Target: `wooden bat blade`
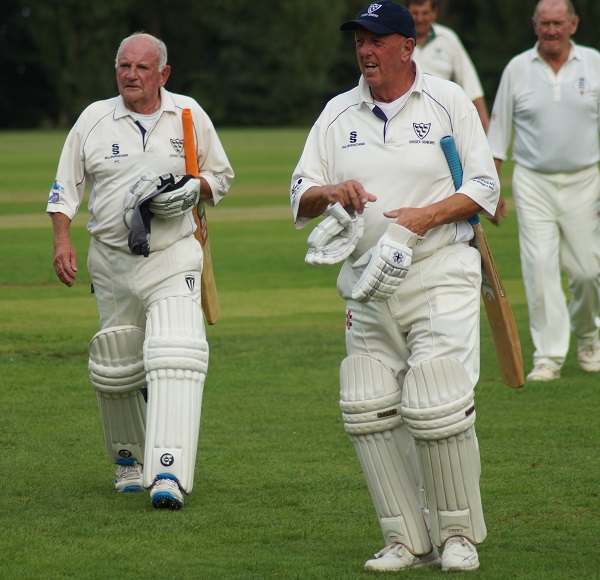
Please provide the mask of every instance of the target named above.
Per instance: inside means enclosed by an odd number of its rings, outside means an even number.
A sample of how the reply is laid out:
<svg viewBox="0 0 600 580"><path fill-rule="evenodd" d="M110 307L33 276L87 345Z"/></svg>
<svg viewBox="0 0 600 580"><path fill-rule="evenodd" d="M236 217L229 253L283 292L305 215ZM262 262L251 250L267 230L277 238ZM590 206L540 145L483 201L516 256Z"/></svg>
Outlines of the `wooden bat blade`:
<svg viewBox="0 0 600 580"><path fill-rule="evenodd" d="M482 287L481 291L492 336L495 347L502 380L508 386L514 388L521 388L525 382L522 355L519 336L515 320L484 231L481 224L474 225L475 243L481 255L482 261Z"/></svg>
<svg viewBox="0 0 600 580"><path fill-rule="evenodd" d="M193 216L197 227L194 235L201 245L203 252L203 268L201 278L201 299L203 311L208 324L212 325L216 323L220 313L220 305L214 276L206 216L204 209L204 203L200 202L193 210ZM190 109L182 109L182 120L184 143L184 151L186 167L186 173L198 177L199 173L192 115Z"/></svg>
<svg viewBox="0 0 600 580"><path fill-rule="evenodd" d="M512 311L502 284L484 231L480 223L479 216L475 215L467 221L473 226L475 236L474 245L479 250L482 261L482 286L481 291L496 351L502 379L507 386L518 388L524 386L524 376L522 356L518 332ZM441 138L440 143L448 164L456 189L460 188L463 178L462 168L453 136L449 135Z"/></svg>
<svg viewBox="0 0 600 580"><path fill-rule="evenodd" d="M199 204L198 209L194 208L196 222L198 227L195 232L195 236L202 246L204 259L203 268L201 279L201 301L204 314L208 324L213 326L217 321L220 314L220 304L215 281L206 219L204 208L204 204Z"/></svg>

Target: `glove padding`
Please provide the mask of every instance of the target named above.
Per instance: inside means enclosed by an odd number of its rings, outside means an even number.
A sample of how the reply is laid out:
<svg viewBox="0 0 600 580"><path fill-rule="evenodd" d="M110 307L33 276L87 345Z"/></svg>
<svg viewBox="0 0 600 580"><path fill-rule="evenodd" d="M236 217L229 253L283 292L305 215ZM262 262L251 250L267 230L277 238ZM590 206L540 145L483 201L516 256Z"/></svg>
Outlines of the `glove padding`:
<svg viewBox="0 0 600 580"><path fill-rule="evenodd" d="M351 298L362 303L373 300L378 301L384 301L388 299L394 294L405 277L412 262L412 246L416 244L419 239L417 235L400 225L394 223L389 225L386 231L379 240L374 248L367 252L353 264L353 268L358 268L366 266L360 278L352 289Z"/></svg>
<svg viewBox="0 0 600 580"><path fill-rule="evenodd" d="M305 257L305 263L312 265L331 265L343 261L354 251L363 234L364 224L362 216L358 215L351 216L339 202L328 208L324 213L325 217L310 234L307 241L310 247Z"/></svg>
<svg viewBox="0 0 600 580"><path fill-rule="evenodd" d="M169 218L184 215L190 212L194 206L198 204L200 197L200 180L190 175L186 175L182 177L176 182L177 176L168 175L160 178L173 178L173 183L168 183L165 188L158 187L160 192L156 196L152 196L149 202L149 206L150 212L154 215L165 218Z"/></svg>
<svg viewBox="0 0 600 580"><path fill-rule="evenodd" d="M148 170L132 186L125 197L123 218L126 226L131 229L127 241L132 254L148 256L150 251L149 236L151 232L151 220L154 215L170 218L187 214L199 200L200 180L190 175L178 176L167 174L159 176Z"/></svg>
<svg viewBox="0 0 600 580"><path fill-rule="evenodd" d="M137 207L144 203L148 202L148 209L153 215L168 218L187 214L199 202L200 186L200 180L190 175L180 176L169 174L157 175L151 171L146 171L130 188L125 197L123 218L126 226L130 228L133 215Z"/></svg>

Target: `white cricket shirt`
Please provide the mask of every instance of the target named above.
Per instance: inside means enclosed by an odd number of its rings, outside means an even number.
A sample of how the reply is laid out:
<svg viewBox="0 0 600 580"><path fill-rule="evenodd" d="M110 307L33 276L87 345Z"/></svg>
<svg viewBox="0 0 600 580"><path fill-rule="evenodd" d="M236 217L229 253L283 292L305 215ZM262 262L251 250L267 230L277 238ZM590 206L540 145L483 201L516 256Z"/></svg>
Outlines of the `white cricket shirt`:
<svg viewBox="0 0 600 580"><path fill-rule="evenodd" d="M477 73L473 63L456 33L448 27L434 23L429 37L422 46L416 46L413 55L413 59L420 64L423 71L447 80L455 82L461 86L467 95L472 101L478 98L483 97L484 93Z"/></svg>
<svg viewBox="0 0 600 580"><path fill-rule="evenodd" d="M127 240L129 232L123 221L123 206L126 193L144 172L150 170L159 175L166 173L181 175L186 174L181 113L183 108L191 108L194 124L200 174L210 185L213 195L210 204L217 204L228 191L234 176L233 171L212 123L208 116L194 99L161 89L161 107L158 120L149 131L141 131L120 96L93 103L84 110L68 135L60 157L56 178L51 190L47 207L49 213L62 213L73 219L83 199L86 180L92 185L88 207L90 215L87 228L94 238L112 247L130 253ZM196 227L191 213L176 218L153 218L151 224L151 251L160 250L193 233Z"/></svg>
<svg viewBox="0 0 600 580"><path fill-rule="evenodd" d="M456 190L440 142L441 137L453 135L463 169L463 185L458 191L473 199L490 217L494 214L499 196L499 182L487 141L475 107L458 85L423 73L416 64L417 75L407 102L391 119L386 121L374 114L375 106L368 86L362 76L357 87L332 99L326 106L311 130L301 157L292 177L291 200L296 227L303 227L311 220L297 217L301 197L310 187L334 184L349 180L359 181L368 192L377 196L377 201L369 204L363 214L365 225L364 234L351 258L355 259L374 246L392 220L384 216L382 212L407 207L423 207L450 197ZM465 221L439 226L427 232L426 241L413 249L413 259L418 260L455 241L470 239L473 228Z"/></svg>
<svg viewBox="0 0 600 580"><path fill-rule="evenodd" d="M501 160L506 159L514 126L514 140L512 152L512 159L526 168L543 173L571 173L598 163L600 156L598 133L600 129L600 54L597 50L572 44L568 60L557 73L540 57L537 43L533 48L518 55L509 62L503 73L493 107L488 137L493 156Z"/></svg>

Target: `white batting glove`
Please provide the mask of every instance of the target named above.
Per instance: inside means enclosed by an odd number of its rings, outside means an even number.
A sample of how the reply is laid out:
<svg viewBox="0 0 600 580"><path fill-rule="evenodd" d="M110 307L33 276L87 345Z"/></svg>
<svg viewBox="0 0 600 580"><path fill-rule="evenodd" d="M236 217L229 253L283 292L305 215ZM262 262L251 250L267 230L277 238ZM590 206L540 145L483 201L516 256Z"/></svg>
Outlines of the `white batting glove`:
<svg viewBox="0 0 600 580"><path fill-rule="evenodd" d="M149 202L149 210L154 215L165 218L177 217L189 213L198 202L200 198L200 189L201 183L199 179L189 175L180 176L168 174L160 177L163 181L163 186L158 188L159 193L151 198Z"/></svg>
<svg viewBox="0 0 600 580"><path fill-rule="evenodd" d="M140 201L146 197L149 193L154 191L161 185L161 178L153 172L147 171L130 187L125 196L123 214L123 220L127 228L130 228L133 215L136 208Z"/></svg>
<svg viewBox="0 0 600 580"><path fill-rule="evenodd" d="M412 247L420 238L414 233L400 225L394 223L389 225L387 229L374 248L361 257L353 264L353 268L358 268L366 266L360 278L352 289L351 298L363 303L373 300L378 301L384 301L388 299L394 294L405 277L412 262Z"/></svg>
<svg viewBox="0 0 600 580"><path fill-rule="evenodd" d="M157 175L151 171L146 171L131 187L125 196L123 218L125 225L130 229L133 215L138 207L147 202L149 210L152 214L165 218L175 217L187 214L199 202L200 180L189 175L184 176L169 174Z"/></svg>
<svg viewBox="0 0 600 580"><path fill-rule="evenodd" d="M305 257L305 263L312 265L330 265L338 263L346 259L355 249L363 234L364 224L362 216L358 215L351 216L339 202L328 208L324 213L325 217L310 234L307 241L310 247Z"/></svg>

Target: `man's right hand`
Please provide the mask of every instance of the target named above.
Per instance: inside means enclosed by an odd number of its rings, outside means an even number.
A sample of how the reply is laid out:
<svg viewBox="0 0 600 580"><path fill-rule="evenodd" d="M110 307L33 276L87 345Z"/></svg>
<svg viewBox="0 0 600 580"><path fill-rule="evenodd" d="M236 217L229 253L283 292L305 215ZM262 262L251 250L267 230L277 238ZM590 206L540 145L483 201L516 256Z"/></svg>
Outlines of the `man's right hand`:
<svg viewBox="0 0 600 580"><path fill-rule="evenodd" d="M329 206L339 203L351 214L355 213L362 214L368 202L373 202L377 200L376 196L367 192L359 182L354 180L349 180L337 184L322 186L314 186L307 190L303 195L300 204L299 213L299 217L316 217L322 215Z"/></svg>
<svg viewBox="0 0 600 580"><path fill-rule="evenodd" d="M59 242L55 244L53 265L57 276L65 285L69 287L73 286L76 278L76 274L78 270L76 263L77 256L74 248L70 242Z"/></svg>
<svg viewBox="0 0 600 580"><path fill-rule="evenodd" d="M63 284L69 287L73 286L76 278L77 269L77 254L74 247L71 242L69 232L70 220L65 214L58 213L51 214L54 230L54 254L53 265L57 276Z"/></svg>

